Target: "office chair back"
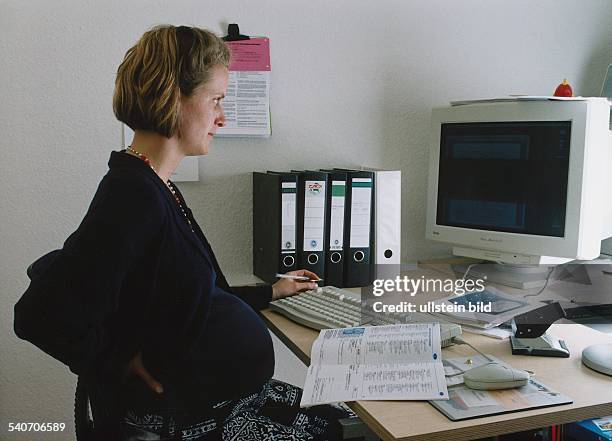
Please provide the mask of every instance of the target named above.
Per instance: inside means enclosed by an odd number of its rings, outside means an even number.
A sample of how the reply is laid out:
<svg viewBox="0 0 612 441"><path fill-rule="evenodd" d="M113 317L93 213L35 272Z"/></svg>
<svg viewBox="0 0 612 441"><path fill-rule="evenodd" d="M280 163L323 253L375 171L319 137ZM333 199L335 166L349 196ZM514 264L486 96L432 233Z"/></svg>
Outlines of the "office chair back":
<svg viewBox="0 0 612 441"><path fill-rule="evenodd" d="M76 437L77 441L90 441L94 439L94 422L91 414L87 387L83 378L80 375L77 380L74 405L74 418Z"/></svg>

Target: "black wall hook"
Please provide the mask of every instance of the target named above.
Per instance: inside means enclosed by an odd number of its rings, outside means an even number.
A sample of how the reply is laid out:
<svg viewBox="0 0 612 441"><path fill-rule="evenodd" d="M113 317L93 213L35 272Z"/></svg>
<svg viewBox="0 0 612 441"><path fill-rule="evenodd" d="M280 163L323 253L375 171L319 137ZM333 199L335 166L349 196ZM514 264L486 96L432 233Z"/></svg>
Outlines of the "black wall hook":
<svg viewBox="0 0 612 441"><path fill-rule="evenodd" d="M238 24L233 23L228 25L228 35L227 35L222 39L225 41L230 41L249 40L250 38L249 36L245 35L241 35L240 33Z"/></svg>

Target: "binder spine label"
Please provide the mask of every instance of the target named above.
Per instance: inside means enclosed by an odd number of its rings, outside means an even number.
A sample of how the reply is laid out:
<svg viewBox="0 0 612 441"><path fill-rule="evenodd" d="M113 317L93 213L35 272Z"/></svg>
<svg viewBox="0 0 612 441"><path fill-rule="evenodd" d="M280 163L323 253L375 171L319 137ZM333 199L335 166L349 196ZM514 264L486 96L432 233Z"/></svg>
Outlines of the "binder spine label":
<svg viewBox="0 0 612 441"><path fill-rule="evenodd" d="M304 215L304 232L303 251L323 251L324 241L325 208L326 190L326 181L322 180L305 180Z"/></svg>
<svg viewBox="0 0 612 441"><path fill-rule="evenodd" d="M282 207L281 222L281 252L295 252L296 246L296 196L297 184L294 182L283 182L281 190L281 203Z"/></svg>
<svg viewBox="0 0 612 441"><path fill-rule="evenodd" d="M344 218L346 185L345 181L332 181L331 214L330 236L329 249L339 251L343 249Z"/></svg>
<svg viewBox="0 0 612 441"><path fill-rule="evenodd" d="M352 248L368 248L370 244L371 199L372 191L372 179L368 178L352 178L351 206L350 231L350 242L349 246Z"/></svg>

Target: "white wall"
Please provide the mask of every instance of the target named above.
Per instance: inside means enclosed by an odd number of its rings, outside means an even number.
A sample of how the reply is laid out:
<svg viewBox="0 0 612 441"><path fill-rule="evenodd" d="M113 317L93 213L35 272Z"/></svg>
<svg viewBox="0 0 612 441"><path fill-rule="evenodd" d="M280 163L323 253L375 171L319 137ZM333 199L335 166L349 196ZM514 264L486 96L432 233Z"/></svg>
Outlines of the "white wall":
<svg viewBox="0 0 612 441"><path fill-rule="evenodd" d="M8 422L71 422L74 377L63 366L25 342L17 340L12 331L13 306L27 285L25 267L44 252L60 246L82 217L101 176L105 173L109 152L119 146L119 125L114 119L111 108L114 75L126 49L151 25L163 23L198 25L222 34L228 22L238 22L243 33L271 37L273 136L269 139L216 139L209 157L200 159L201 182L181 185L226 271L237 281L251 272L251 171L256 170L369 165L403 170L403 261L446 254L449 249L423 240L428 128L430 109L456 99L491 97L513 93L550 94L562 79L567 77L578 95L597 95L606 67L612 60L612 3L608 0L550 0L376 1L320 0L240 2L236 0L112 1L77 0L35 1L0 0L1 166L0 170L2 221L0 321L0 440L72 440L73 435L7 433ZM303 367L285 352L278 356L279 376L299 383L303 378Z"/></svg>

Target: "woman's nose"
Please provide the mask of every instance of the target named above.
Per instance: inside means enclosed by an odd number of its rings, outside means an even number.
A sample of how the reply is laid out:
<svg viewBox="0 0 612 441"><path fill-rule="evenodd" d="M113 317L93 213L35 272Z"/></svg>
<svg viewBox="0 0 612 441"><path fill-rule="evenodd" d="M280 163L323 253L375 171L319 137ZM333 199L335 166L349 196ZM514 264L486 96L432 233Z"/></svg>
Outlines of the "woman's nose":
<svg viewBox="0 0 612 441"><path fill-rule="evenodd" d="M215 120L215 125L217 125L219 127L223 127L225 124L225 117L224 113L223 108L221 108L217 117Z"/></svg>

